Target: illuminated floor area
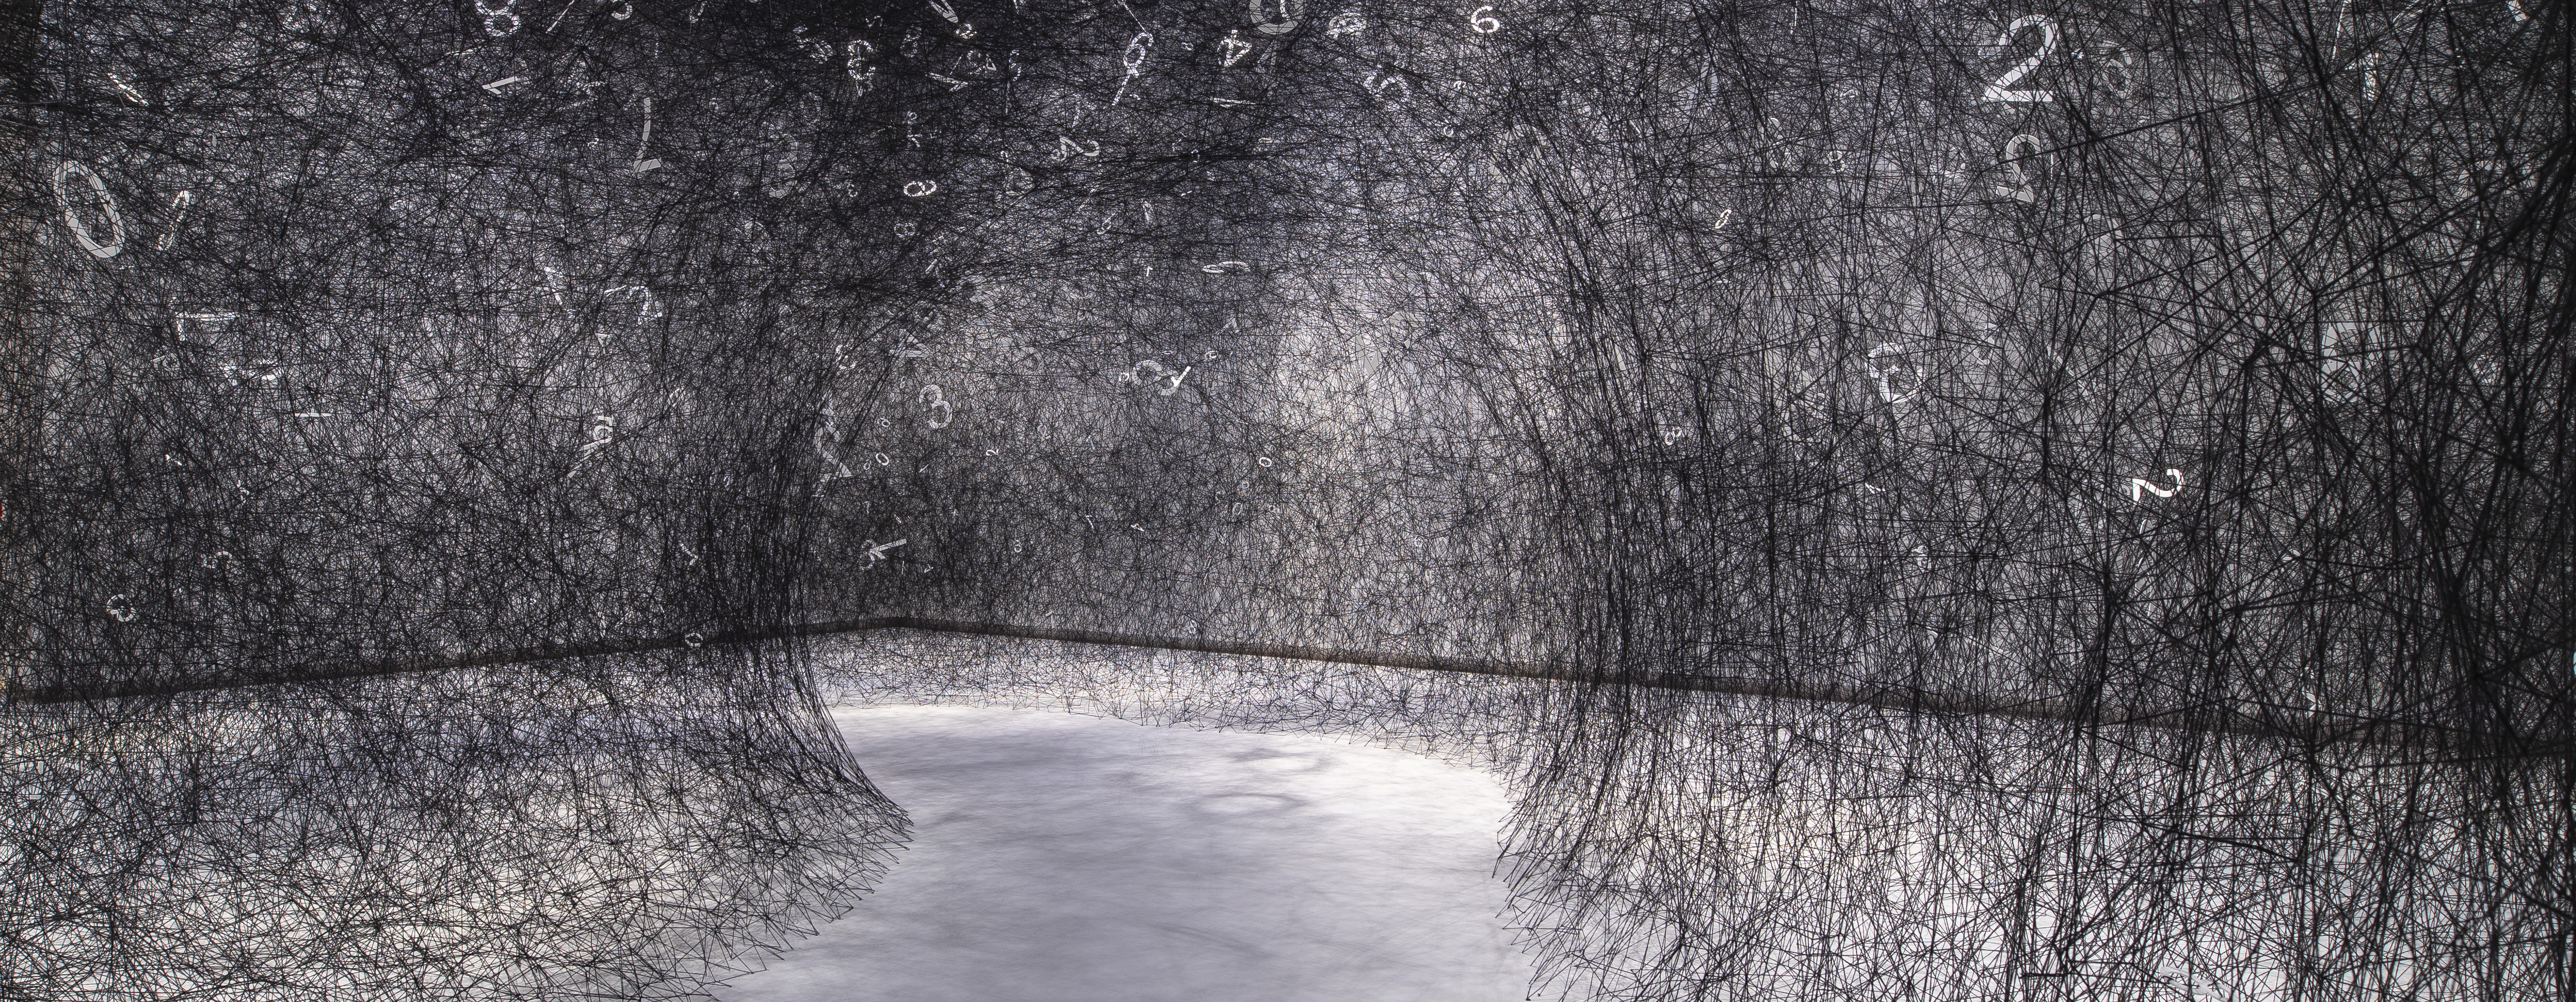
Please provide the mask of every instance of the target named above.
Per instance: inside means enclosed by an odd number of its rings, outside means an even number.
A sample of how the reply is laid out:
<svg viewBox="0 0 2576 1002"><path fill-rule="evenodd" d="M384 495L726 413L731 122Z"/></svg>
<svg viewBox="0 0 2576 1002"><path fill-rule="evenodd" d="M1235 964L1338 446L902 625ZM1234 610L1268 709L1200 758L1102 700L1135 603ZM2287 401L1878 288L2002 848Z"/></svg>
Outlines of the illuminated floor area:
<svg viewBox="0 0 2576 1002"><path fill-rule="evenodd" d="M1491 775L1427 758L1323 737L1200 732L1049 712L975 707L896 706L846 710L837 717L846 740L873 780L913 816L916 839L877 893L760 972L736 978L716 995L723 1002L1189 1000L1383 1002L1520 1000L1531 970L1503 927L1506 889L1493 871L1505 792Z"/></svg>

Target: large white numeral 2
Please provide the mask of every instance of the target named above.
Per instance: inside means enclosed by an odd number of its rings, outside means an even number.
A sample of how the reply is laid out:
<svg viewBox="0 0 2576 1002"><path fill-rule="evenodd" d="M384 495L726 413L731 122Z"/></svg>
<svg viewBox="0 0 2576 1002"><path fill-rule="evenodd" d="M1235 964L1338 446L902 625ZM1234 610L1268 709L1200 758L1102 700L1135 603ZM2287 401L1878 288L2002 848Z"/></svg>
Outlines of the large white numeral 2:
<svg viewBox="0 0 2576 1002"><path fill-rule="evenodd" d="M2012 85L2040 66L2047 57L2053 54L2059 42L2059 30L2053 19L2043 15L2025 15L2012 22L1993 44L1997 46L2009 46L2014 36L2024 28L2037 26L2044 33L2040 50L1985 86L1984 100L2010 102L2054 102L2053 91L2011 89Z"/></svg>

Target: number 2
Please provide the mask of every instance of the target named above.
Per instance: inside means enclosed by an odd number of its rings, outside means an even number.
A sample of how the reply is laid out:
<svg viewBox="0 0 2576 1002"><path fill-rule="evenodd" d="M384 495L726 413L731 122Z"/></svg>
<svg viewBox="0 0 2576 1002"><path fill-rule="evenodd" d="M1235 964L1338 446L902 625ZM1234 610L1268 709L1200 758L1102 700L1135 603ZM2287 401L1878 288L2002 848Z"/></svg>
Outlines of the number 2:
<svg viewBox="0 0 2576 1002"><path fill-rule="evenodd" d="M2034 14L2024 16L2012 22L1993 44L1998 47L2009 46L2013 38L2024 28L2037 26L2044 33L2040 50L1985 86L1984 100L2008 102L2054 102L2053 92L2045 90L2015 90L2010 87L2038 67L2049 56L2054 53L2059 41L2059 30L2053 19L2043 15Z"/></svg>
<svg viewBox="0 0 2576 1002"><path fill-rule="evenodd" d="M2131 478L2130 486L2133 502L2142 500L2144 493L2151 493L2161 498L2171 498L2184 487L2184 475L2180 469L2167 469L2166 474L2173 478L2174 485L2171 489L2161 488L2152 482L2142 478Z"/></svg>

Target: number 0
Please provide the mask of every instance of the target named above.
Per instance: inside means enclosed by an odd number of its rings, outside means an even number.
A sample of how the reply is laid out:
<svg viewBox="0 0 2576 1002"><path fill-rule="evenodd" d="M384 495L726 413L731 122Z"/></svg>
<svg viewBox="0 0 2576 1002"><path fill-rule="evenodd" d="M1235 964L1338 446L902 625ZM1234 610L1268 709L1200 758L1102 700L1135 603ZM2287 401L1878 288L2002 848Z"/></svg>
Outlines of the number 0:
<svg viewBox="0 0 2576 1002"><path fill-rule="evenodd" d="M115 201L102 178L85 165L75 161L62 161L53 172L52 185L67 225L75 238L88 253L102 259L116 256L121 250L126 234L125 225ZM103 211L110 234L105 243L98 240L97 235L75 210L72 191L65 183L72 174L79 174L90 190L92 204Z"/></svg>

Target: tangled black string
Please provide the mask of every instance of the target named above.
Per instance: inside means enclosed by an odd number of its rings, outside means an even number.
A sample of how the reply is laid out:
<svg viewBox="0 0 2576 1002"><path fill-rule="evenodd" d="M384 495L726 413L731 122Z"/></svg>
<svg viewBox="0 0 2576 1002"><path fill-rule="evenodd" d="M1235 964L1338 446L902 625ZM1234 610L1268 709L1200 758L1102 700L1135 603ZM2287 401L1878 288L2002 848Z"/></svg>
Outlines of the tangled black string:
<svg viewBox="0 0 2576 1002"><path fill-rule="evenodd" d="M833 736L820 683L1007 697L1064 672L1068 650L1018 641L812 646L811 624L902 617L1516 665L1551 682L1272 663L1249 676L1114 659L1098 671L1195 687L1225 722L1443 735L1517 781L1511 868L1546 988L1570 998L2557 998L2569 991L2576 823L2576 477L2571 477L2569 13L2543 0L2086 3L1004 0L461 0L21 3L0 6L8 87L0 568L9 692L0 748L0 998L616 998L678 995L858 899L905 832Z"/></svg>

